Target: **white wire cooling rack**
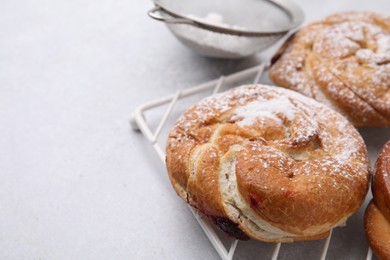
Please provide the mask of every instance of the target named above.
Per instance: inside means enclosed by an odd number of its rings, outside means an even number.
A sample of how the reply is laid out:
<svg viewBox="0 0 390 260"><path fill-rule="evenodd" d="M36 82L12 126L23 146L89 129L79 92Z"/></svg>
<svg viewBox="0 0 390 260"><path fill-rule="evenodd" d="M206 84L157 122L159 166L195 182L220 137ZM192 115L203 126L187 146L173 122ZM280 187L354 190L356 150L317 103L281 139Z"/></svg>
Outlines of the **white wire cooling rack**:
<svg viewBox="0 0 390 260"><path fill-rule="evenodd" d="M133 129L140 131L151 144L163 163L165 164L165 152L158 142L162 132L163 127L167 124L167 120L174 109L175 105L179 100L190 96L194 96L200 93L206 92L217 93L223 86L236 83L250 80L255 84L259 82L264 72L269 66L262 62L260 65L244 70L235 73L227 76L222 76L219 78L191 88L177 91L174 95L169 96L152 101L139 106L132 115L130 122ZM239 241L231 238L230 245L225 246L220 237L224 235L217 231L213 224L206 218L190 206L187 205L191 211L217 252L223 260L232 260ZM157 126L157 128L153 131L151 126L144 116L144 112L154 109L165 107L169 104L166 110ZM332 237L332 230L329 236L323 240L322 249L317 259L325 260L327 257L330 241ZM275 243L271 257L272 260L277 260L280 251L281 243ZM366 260L371 260L373 254L369 247L367 250Z"/></svg>

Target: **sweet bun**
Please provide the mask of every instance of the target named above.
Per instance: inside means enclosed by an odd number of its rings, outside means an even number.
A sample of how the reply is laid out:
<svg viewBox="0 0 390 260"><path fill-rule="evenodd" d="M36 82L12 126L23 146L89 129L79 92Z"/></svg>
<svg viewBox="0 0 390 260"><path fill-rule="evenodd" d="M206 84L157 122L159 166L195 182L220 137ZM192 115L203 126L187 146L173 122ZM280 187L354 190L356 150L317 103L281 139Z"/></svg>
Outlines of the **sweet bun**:
<svg viewBox="0 0 390 260"><path fill-rule="evenodd" d="M390 140L383 148L376 162L376 170L373 178L372 187L373 199L367 207L365 215L365 229L368 241L373 251L382 259L390 259L390 175Z"/></svg>
<svg viewBox="0 0 390 260"><path fill-rule="evenodd" d="M294 35L290 37L273 58L269 76L277 85L297 91L316 100L326 104L344 115L356 126L390 127L390 17L370 12L346 12L332 15L322 20L306 26Z"/></svg>
<svg viewBox="0 0 390 260"><path fill-rule="evenodd" d="M262 85L247 85L209 97L194 105L176 122L168 137L166 151L166 163L169 176L173 186L180 197L208 217L225 232L240 239L254 239L271 242L288 242L323 238L327 236L331 228L344 224L347 218L359 208L367 193L369 182L369 161L363 140L357 131L344 117L325 106L296 92L281 88Z"/></svg>

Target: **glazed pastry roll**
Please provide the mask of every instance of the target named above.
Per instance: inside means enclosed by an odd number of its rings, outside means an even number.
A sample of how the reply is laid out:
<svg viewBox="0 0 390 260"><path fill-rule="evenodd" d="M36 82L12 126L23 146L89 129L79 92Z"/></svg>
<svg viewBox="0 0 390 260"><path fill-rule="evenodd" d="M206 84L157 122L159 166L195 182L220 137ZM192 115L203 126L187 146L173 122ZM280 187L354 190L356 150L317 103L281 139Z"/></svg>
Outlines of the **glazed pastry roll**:
<svg viewBox="0 0 390 260"><path fill-rule="evenodd" d="M327 105L347 117L355 126L390 127L390 17L368 12L349 12L334 14L320 21L311 24L303 28L290 38L281 48L274 57L268 76L278 85L296 91L313 98Z"/></svg>
<svg viewBox="0 0 390 260"><path fill-rule="evenodd" d="M261 85L247 85L209 97L189 108L173 127L168 137L166 151L166 163L169 176L175 190L182 199L201 212L225 232L239 239L254 239L270 242L288 242L324 238L334 226L343 225L349 216L360 207L367 193L369 182L369 161L364 142L358 132L343 116L324 105L293 91L276 87Z"/></svg>

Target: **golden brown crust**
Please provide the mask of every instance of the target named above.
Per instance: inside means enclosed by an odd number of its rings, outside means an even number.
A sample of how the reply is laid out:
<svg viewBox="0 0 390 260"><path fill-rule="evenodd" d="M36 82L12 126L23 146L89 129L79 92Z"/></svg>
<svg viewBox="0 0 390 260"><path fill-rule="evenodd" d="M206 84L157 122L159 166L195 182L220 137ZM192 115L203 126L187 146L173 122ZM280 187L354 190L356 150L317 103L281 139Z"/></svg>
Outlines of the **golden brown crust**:
<svg viewBox="0 0 390 260"><path fill-rule="evenodd" d="M207 98L190 108L177 122L171 131L167 143L167 169L174 188L183 199L212 219L225 230L241 230L251 238L272 242L287 242L327 237L330 228L344 223L347 218L360 207L368 188L368 158L364 143L357 131L345 118L323 105L299 94L282 88L259 85L250 85L241 87Z"/></svg>
<svg viewBox="0 0 390 260"><path fill-rule="evenodd" d="M365 216L365 228L367 237L371 247L378 256L383 259L390 259L390 175L390 140L384 146L380 153L376 162L376 171L373 178L372 186L373 200L367 208Z"/></svg>
<svg viewBox="0 0 390 260"><path fill-rule="evenodd" d="M373 200L371 201L367 207L364 218L365 230L367 238L369 242L370 246L377 256L381 259L390 259L390 224L381 212L377 207Z"/></svg>
<svg viewBox="0 0 390 260"><path fill-rule="evenodd" d="M297 91L324 103L343 114L356 126L390 127L390 17L368 12L348 12L335 14L305 27L298 32L283 46L274 59L269 74L270 78L278 85Z"/></svg>
<svg viewBox="0 0 390 260"><path fill-rule="evenodd" d="M375 174L373 178L372 187L372 191L376 205L381 211L384 216L390 221L390 175L389 177L390 171L390 141L385 144L385 145L381 151L376 162L376 170Z"/></svg>

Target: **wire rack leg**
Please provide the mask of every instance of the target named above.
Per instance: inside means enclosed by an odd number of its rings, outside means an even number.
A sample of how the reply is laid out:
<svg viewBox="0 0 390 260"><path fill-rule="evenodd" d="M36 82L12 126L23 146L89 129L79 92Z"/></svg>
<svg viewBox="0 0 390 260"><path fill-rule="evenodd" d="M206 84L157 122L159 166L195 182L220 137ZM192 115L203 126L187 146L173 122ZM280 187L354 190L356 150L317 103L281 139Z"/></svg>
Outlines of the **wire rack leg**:
<svg viewBox="0 0 390 260"><path fill-rule="evenodd" d="M170 104L168 108L164 114L162 119L159 124L156 130L154 135L154 139L153 142L156 142L157 139L160 134L163 127L168 118L168 117L173 109L174 106L179 98L181 94L181 91L177 91Z"/></svg>
<svg viewBox="0 0 390 260"><path fill-rule="evenodd" d="M140 129L137 123L136 119L136 115L133 113L130 118L130 125L132 129L132 130L136 131L140 131Z"/></svg>
<svg viewBox="0 0 390 260"><path fill-rule="evenodd" d="M217 93L222 86L224 82L224 78L226 77L222 76L219 78L217 85L216 83L216 86L213 91L213 94Z"/></svg>
<svg viewBox="0 0 390 260"><path fill-rule="evenodd" d="M266 67L266 64L264 63L262 63L259 67L258 71L254 79L253 84L258 84L261 78Z"/></svg>
<svg viewBox="0 0 390 260"><path fill-rule="evenodd" d="M210 225L209 222L205 221L200 214L191 207L192 206L187 205L190 210L193 214L203 230L207 236L217 252L223 260L229 260L228 255L229 255L225 247L218 236L214 230Z"/></svg>
<svg viewBox="0 0 390 260"><path fill-rule="evenodd" d="M334 229L331 229L328 237L326 238L323 249L320 259L323 260L325 260L329 247L330 242L333 230Z"/></svg>
<svg viewBox="0 0 390 260"><path fill-rule="evenodd" d="M281 245L281 243L277 243L275 246L274 251L272 256L272 260L276 260L278 257Z"/></svg>
<svg viewBox="0 0 390 260"><path fill-rule="evenodd" d="M369 246L368 250L366 260L371 260L372 258L373 253L371 248Z"/></svg>
<svg viewBox="0 0 390 260"><path fill-rule="evenodd" d="M235 239L231 244L231 246L228 254L227 259L230 260L232 259L234 254L239 240Z"/></svg>

